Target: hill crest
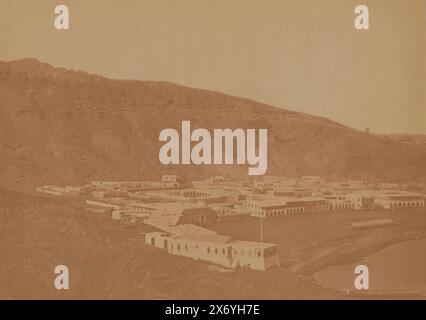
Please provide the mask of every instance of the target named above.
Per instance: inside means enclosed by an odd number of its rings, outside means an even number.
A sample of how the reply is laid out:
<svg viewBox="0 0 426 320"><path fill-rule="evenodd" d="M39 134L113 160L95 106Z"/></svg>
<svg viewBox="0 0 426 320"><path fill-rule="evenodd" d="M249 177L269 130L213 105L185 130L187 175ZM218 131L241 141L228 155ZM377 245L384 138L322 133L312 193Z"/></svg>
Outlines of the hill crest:
<svg viewBox="0 0 426 320"><path fill-rule="evenodd" d="M0 62L0 110L1 114L0 141L0 177L5 185L34 185L52 183L76 183L97 179L135 179L158 178L161 174L172 173L190 179L214 175L222 175L245 179L247 170L244 166L163 166L157 156L162 143L158 141L159 132L165 128L180 128L181 120L190 120L193 128L268 128L268 175L298 176L303 175L321 175L331 180L346 179L360 179L374 181L424 181L426 170L426 148L422 145L411 145L387 137L370 134L347 127L329 119L274 107L251 100L211 91L186 87L166 82L153 81L115 80L83 72L57 68L33 59L23 59L9 62Z"/></svg>

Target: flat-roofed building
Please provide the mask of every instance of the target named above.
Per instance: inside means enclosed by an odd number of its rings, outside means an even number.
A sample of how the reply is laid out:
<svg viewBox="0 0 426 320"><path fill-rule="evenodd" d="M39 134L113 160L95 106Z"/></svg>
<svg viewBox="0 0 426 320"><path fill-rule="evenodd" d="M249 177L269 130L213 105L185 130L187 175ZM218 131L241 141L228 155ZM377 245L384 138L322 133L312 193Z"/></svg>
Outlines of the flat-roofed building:
<svg viewBox="0 0 426 320"><path fill-rule="evenodd" d="M162 181L165 182L177 182L177 176L175 175L162 175Z"/></svg>
<svg viewBox="0 0 426 320"><path fill-rule="evenodd" d="M387 209L413 208L414 207L425 207L425 199L423 195L419 194L412 193L406 192L385 192L378 194L375 198L375 203Z"/></svg>
<svg viewBox="0 0 426 320"><path fill-rule="evenodd" d="M279 266L278 247L276 244L246 241L235 241L232 245L232 258L231 267L235 268L240 267L246 267L251 269L263 271L276 266Z"/></svg>
<svg viewBox="0 0 426 320"><path fill-rule="evenodd" d="M147 219L148 219L151 213L147 212L139 212L124 210L113 210L111 214L112 219L115 220L121 220L121 221L130 223L143 222Z"/></svg>
<svg viewBox="0 0 426 320"><path fill-rule="evenodd" d="M128 204L128 211L133 212L139 212L150 213L155 211L159 209L165 203L150 203L136 202L132 202Z"/></svg>
<svg viewBox="0 0 426 320"><path fill-rule="evenodd" d="M333 199L331 200L327 200L327 203L329 203L331 212L332 211L340 211L345 210L354 209L354 205L351 201L347 200L337 199Z"/></svg>
<svg viewBox="0 0 426 320"><path fill-rule="evenodd" d="M244 202L244 207L248 209L253 216L260 217L267 217L287 215L293 215L297 214L321 212L326 212L330 210L330 207L326 200L322 198L307 197L305 198L289 198L275 199L275 198L263 200L253 200Z"/></svg>
<svg viewBox="0 0 426 320"><path fill-rule="evenodd" d="M209 207L213 210L215 214L215 218L216 222L222 222L237 221L244 220L250 218L251 214L249 210L247 208L239 206L235 207L231 204L227 203L221 203L223 204L218 204L210 205Z"/></svg>
<svg viewBox="0 0 426 320"><path fill-rule="evenodd" d="M325 180L319 176L303 176L296 180L299 185L306 186L321 185L325 184Z"/></svg>
<svg viewBox="0 0 426 320"><path fill-rule="evenodd" d="M362 191L351 192L346 195L346 197L352 204L354 209L372 209L374 206L375 193L368 190L360 190Z"/></svg>
<svg viewBox="0 0 426 320"><path fill-rule="evenodd" d="M107 189L124 188L122 187L129 188L138 188L143 186L145 182L139 181L91 181L91 186L97 188Z"/></svg>
<svg viewBox="0 0 426 320"><path fill-rule="evenodd" d="M164 228L164 232L150 232L145 235L145 242L155 247L162 249L171 254L187 257L196 260L202 260L233 269L241 267L264 271L275 266L279 266L279 261L277 249L277 245L264 243L244 241L235 241L231 237L217 234L216 232L192 225L181 225L173 228Z"/></svg>
<svg viewBox="0 0 426 320"><path fill-rule="evenodd" d="M38 187L37 186L36 191L58 196L75 196L80 194L84 189L84 187L76 186L64 186L66 187L51 185L45 185L47 186Z"/></svg>

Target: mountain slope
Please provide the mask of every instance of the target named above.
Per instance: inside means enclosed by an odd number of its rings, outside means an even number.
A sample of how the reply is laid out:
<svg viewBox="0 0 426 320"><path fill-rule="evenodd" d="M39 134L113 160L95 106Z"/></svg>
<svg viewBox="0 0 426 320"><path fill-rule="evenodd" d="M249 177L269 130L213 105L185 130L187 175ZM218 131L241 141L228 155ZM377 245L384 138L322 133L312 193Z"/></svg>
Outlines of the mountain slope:
<svg viewBox="0 0 426 320"><path fill-rule="evenodd" d="M180 132L181 120L190 120L192 128L268 128L268 174L294 176L315 174L334 179L345 178L390 181L424 181L426 176L426 150L425 146L407 144L395 140L358 131L324 118L284 110L253 101L210 91L190 88L164 82L121 80L112 80L90 74L57 68L33 59L23 59L10 62L0 62L0 178L3 185L21 185L32 186L45 183L78 183L92 179L135 179L156 178L165 173L173 173L190 178L216 174L222 174L243 178L247 177L247 169L243 166L164 166L159 162L158 153L162 143L158 141L159 132L166 127L175 128Z"/></svg>

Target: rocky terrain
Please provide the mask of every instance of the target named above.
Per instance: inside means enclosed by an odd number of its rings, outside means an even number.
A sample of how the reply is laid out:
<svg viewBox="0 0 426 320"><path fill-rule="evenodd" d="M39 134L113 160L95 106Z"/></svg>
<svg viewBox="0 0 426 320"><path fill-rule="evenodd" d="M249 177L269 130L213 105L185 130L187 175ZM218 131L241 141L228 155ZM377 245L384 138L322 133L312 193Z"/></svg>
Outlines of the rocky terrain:
<svg viewBox="0 0 426 320"><path fill-rule="evenodd" d="M249 100L209 91L185 87L170 83L150 81L112 80L78 71L60 69L33 59L24 59L10 62L0 62L0 180L2 185L17 189L30 188L42 184L68 184L79 183L94 179L141 179L156 178L165 173L174 173L187 178L208 176L220 174L242 178L247 177L247 169L243 166L164 166L159 162L158 153L162 143L158 141L159 132L166 127L180 130L181 120L190 120L193 128L268 128L268 174L292 176L309 175L319 175L332 179L361 179L373 181L426 181L426 147L422 144L409 144L384 136L370 134L352 129L327 119L282 109Z"/></svg>

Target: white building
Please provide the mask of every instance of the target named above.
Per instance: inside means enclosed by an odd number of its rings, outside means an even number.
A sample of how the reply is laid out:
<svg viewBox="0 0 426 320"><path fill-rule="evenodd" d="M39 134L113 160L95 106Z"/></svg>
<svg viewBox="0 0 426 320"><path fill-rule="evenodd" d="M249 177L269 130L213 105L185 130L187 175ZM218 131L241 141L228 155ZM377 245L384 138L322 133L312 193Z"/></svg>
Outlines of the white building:
<svg viewBox="0 0 426 320"><path fill-rule="evenodd" d="M332 211L336 211L345 210L354 209L354 204L350 201L348 200L336 199L326 201L330 204L330 210Z"/></svg>
<svg viewBox="0 0 426 320"><path fill-rule="evenodd" d="M168 232L150 232L145 235L145 242L151 245L164 250L171 254L183 256L197 260L207 261L215 264L234 269L240 267L246 267L251 269L263 271L275 266L279 266L279 261L277 249L277 245L273 244L244 241L234 241L231 237L220 235L212 231L192 225L181 225L181 226L168 229Z"/></svg>
<svg viewBox="0 0 426 320"><path fill-rule="evenodd" d="M425 207L425 199L423 195L419 194L412 193L406 192L392 192L388 191L390 192L385 192L377 194L375 198L375 203L382 206L383 208L390 209L408 208L419 207Z"/></svg>
<svg viewBox="0 0 426 320"><path fill-rule="evenodd" d="M162 175L162 181L165 182L176 182L177 180L177 176L175 175Z"/></svg>
<svg viewBox="0 0 426 320"><path fill-rule="evenodd" d="M299 198L273 198L261 200L251 200L244 202L244 207L248 209L254 217L264 217L288 215L319 212L326 212L330 210L330 205L322 198L311 197Z"/></svg>

